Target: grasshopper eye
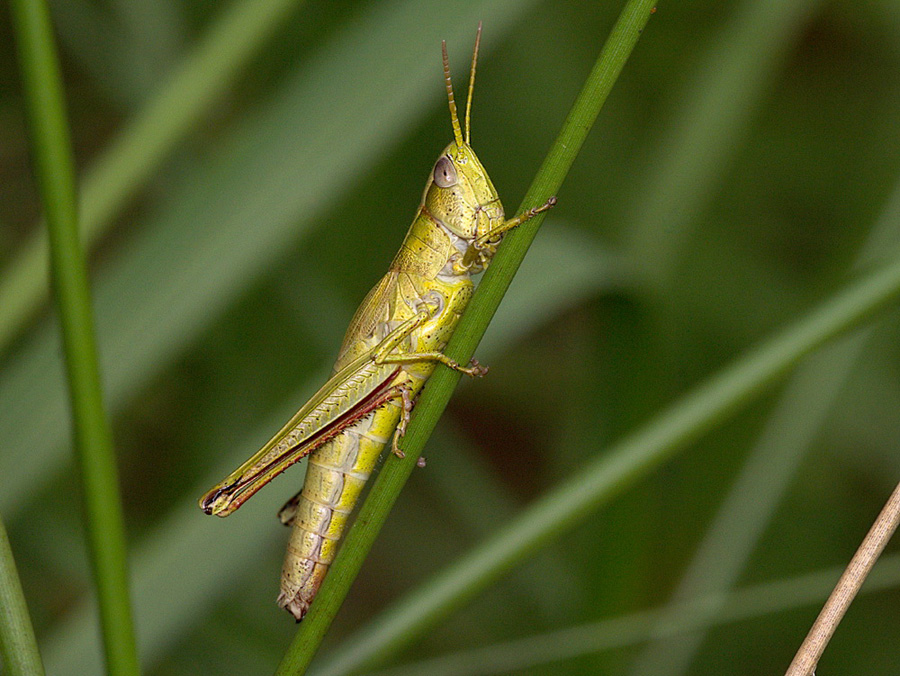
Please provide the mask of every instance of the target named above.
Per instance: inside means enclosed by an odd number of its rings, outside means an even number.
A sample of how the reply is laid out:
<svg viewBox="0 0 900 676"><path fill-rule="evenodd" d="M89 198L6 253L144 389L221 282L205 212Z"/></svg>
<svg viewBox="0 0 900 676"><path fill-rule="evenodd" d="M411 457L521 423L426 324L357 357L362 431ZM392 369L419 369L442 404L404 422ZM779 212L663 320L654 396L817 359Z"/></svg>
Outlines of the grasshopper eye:
<svg viewBox="0 0 900 676"><path fill-rule="evenodd" d="M456 170L451 160L444 155L437 162L434 168L433 175L434 183L441 188L447 188L453 186L458 182L458 178Z"/></svg>

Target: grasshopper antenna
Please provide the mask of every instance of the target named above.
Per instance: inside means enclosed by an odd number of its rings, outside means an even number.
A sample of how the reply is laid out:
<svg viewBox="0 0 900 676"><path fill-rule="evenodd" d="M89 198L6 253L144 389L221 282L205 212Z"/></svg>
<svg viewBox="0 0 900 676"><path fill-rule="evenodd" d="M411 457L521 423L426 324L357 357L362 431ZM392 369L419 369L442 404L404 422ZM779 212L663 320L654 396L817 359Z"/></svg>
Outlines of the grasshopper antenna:
<svg viewBox="0 0 900 676"><path fill-rule="evenodd" d="M479 21L477 31L470 73L469 85L467 98L465 120L465 142L470 145L470 116L474 86L477 62L481 36L482 32L482 22Z"/></svg>
<svg viewBox="0 0 900 676"><path fill-rule="evenodd" d="M464 144L462 133L457 113L457 109L454 97L450 72L449 61L446 45L446 41L442 41L442 50L444 74L451 116L451 121L453 128L455 140L458 147L462 148Z"/></svg>

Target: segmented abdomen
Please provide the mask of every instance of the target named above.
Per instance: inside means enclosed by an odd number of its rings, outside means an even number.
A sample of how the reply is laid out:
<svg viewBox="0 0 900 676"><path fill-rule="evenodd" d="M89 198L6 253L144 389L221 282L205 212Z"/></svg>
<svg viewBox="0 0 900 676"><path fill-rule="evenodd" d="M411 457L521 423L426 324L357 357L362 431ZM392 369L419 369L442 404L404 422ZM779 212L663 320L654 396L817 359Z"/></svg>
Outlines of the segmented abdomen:
<svg viewBox="0 0 900 676"><path fill-rule="evenodd" d="M293 614L299 621L305 614L335 557L337 548L352 510L385 445L389 443L398 424L402 409L399 400L391 400L366 418L362 419L310 455L305 482L293 519L293 527L284 562L278 604Z"/></svg>

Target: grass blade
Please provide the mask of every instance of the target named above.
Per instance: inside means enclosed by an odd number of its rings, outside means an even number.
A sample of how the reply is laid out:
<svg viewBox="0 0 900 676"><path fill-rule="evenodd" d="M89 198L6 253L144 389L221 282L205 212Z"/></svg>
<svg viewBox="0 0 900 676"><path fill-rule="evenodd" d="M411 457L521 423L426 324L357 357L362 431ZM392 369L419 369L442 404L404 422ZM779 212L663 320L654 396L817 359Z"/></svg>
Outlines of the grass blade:
<svg viewBox="0 0 900 676"><path fill-rule="evenodd" d="M43 676L44 670L33 629L17 572L13 555L4 525L0 519L0 654L5 673L9 676Z"/></svg>
<svg viewBox="0 0 900 676"><path fill-rule="evenodd" d="M32 138L33 160L41 194L49 237L52 279L60 320L70 398L74 445L79 461L83 486L89 543L100 610L108 671L112 674L139 674L127 580L124 529L111 431L103 405L85 256L79 239L73 164L61 82L48 9L42 1L18 0L11 4Z"/></svg>

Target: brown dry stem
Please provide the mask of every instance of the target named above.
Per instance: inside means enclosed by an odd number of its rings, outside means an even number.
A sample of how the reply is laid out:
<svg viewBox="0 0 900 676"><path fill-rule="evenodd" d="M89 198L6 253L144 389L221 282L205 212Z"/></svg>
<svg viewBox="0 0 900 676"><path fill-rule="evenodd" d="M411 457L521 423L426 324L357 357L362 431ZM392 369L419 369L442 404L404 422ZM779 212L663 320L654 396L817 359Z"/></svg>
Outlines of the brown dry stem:
<svg viewBox="0 0 900 676"><path fill-rule="evenodd" d="M786 672L786 676L810 676L814 674L817 663L843 617L884 548L900 522L900 484L898 484L838 582Z"/></svg>

